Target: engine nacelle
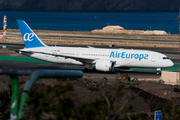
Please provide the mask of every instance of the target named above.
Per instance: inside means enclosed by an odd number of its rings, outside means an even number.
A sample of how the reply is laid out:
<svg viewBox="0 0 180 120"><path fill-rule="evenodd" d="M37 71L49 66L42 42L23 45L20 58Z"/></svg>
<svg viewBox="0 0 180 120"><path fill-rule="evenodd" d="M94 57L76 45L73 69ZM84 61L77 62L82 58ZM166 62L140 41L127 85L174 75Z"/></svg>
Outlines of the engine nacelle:
<svg viewBox="0 0 180 120"><path fill-rule="evenodd" d="M97 71L100 71L109 72L114 70L114 68L115 62L106 60L102 61L104 60L98 60L97 62L96 60L95 67Z"/></svg>

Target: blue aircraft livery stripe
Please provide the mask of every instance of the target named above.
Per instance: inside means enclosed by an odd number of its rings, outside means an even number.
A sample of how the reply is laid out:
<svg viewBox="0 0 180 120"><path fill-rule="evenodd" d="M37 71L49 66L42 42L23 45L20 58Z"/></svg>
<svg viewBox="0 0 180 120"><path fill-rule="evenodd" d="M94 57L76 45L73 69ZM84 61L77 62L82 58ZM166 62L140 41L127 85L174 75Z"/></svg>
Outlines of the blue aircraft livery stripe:
<svg viewBox="0 0 180 120"><path fill-rule="evenodd" d="M131 59L136 58L134 59L139 59L140 62L142 59L147 60L149 56L148 54L143 54L131 53L123 52L119 53L118 51L113 51L111 52L109 57L112 58L121 58L126 59L124 58L129 59Z"/></svg>

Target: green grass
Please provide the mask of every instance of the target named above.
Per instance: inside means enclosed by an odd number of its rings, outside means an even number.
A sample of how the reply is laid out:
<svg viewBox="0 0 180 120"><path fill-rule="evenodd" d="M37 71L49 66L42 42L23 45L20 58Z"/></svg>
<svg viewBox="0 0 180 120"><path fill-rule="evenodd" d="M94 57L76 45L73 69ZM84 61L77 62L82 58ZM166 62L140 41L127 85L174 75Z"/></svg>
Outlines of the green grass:
<svg viewBox="0 0 180 120"><path fill-rule="evenodd" d="M32 62L37 63L41 63L54 64L49 62L48 62L36 59L29 57L22 57L8 56L0 56L0 60L11 61L25 62Z"/></svg>

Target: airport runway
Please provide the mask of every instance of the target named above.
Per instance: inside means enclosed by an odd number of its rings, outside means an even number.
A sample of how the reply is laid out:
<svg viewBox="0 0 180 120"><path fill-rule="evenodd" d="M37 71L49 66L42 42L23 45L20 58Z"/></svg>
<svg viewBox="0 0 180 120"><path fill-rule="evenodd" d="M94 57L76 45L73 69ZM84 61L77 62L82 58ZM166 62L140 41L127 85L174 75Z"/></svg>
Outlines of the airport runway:
<svg viewBox="0 0 180 120"><path fill-rule="evenodd" d="M165 43L178 43L178 41L176 40L166 40L150 39L139 39L127 38L123 38L107 37L99 37L83 36L65 36L61 35L61 38L72 39L82 39L97 40L112 40L117 41L115 40L120 41L131 41L146 42L150 42ZM60 38L60 35L37 35L40 37L56 38ZM19 34L7 34L7 36L21 36L20 32Z"/></svg>

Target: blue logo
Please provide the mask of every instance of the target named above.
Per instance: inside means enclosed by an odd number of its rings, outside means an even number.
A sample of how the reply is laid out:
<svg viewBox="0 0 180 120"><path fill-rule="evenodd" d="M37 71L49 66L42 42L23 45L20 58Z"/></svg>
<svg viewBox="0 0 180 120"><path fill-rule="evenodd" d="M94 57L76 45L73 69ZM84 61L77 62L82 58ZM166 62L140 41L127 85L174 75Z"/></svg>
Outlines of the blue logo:
<svg viewBox="0 0 180 120"><path fill-rule="evenodd" d="M126 59L124 58L129 59L131 59L136 58L134 59L139 59L140 62L143 58L144 59L147 60L149 56L148 54L143 54L131 53L121 52L123 53L118 53L118 51L115 52L113 51L111 52L109 57L112 58L110 57L115 58L121 58Z"/></svg>

